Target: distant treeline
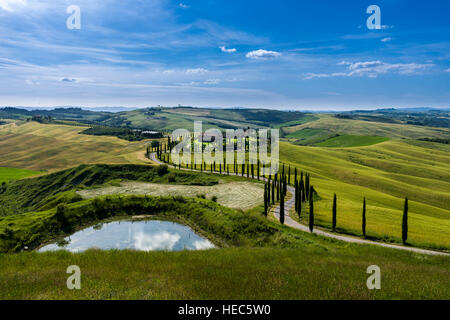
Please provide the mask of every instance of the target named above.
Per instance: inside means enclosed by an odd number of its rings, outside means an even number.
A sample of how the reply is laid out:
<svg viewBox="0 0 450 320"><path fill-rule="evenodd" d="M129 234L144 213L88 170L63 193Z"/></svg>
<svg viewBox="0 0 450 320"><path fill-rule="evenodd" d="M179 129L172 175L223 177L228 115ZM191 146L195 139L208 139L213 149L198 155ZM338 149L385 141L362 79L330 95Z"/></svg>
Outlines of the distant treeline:
<svg viewBox="0 0 450 320"><path fill-rule="evenodd" d="M366 121L388 123L393 123L423 126L437 127L450 128L450 113L445 110L430 110L422 112L410 112L394 109L384 109L386 110L363 111L353 111L340 113L335 115L336 118L343 119L359 120Z"/></svg>
<svg viewBox="0 0 450 320"><path fill-rule="evenodd" d="M115 127L110 127L96 126L85 130L80 133L82 134L100 136L114 136L124 140L133 141L140 141L146 139L155 139L162 138L163 134L159 132L147 131L137 130L133 130L125 128Z"/></svg>
<svg viewBox="0 0 450 320"><path fill-rule="evenodd" d="M440 143L445 144L450 144L450 139L446 139L432 138L422 138L418 140L423 141L424 141Z"/></svg>

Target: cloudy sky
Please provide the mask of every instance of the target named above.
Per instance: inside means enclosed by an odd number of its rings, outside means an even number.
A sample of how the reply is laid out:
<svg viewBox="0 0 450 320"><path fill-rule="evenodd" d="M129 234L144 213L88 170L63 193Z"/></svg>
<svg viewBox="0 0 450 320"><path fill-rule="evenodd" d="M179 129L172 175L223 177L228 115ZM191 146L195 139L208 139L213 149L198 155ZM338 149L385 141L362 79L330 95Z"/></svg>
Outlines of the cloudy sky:
<svg viewBox="0 0 450 320"><path fill-rule="evenodd" d="M88 106L121 106L140 107L160 105L181 105L228 107L268 107L281 109L318 110L389 107L450 107L450 2L438 0L419 1L401 0L381 0L375 1L355 0L339 1L191 0L176 1L166 0L0 0L0 106L50 106L65 105ZM365 10L374 3L381 8L381 30L368 30L366 23L369 16ZM81 29L67 29L67 7L77 4L81 10Z"/></svg>

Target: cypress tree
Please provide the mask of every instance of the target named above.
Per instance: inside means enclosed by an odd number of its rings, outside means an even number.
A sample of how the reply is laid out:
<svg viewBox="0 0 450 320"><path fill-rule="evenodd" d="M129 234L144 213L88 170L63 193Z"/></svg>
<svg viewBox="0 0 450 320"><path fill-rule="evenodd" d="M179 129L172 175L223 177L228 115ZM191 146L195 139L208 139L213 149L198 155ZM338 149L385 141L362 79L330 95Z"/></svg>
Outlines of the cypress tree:
<svg viewBox="0 0 450 320"><path fill-rule="evenodd" d="M300 201L304 202L306 201L306 197L305 190L304 182L305 181L301 180L300 188L301 194L301 198L302 200Z"/></svg>
<svg viewBox="0 0 450 320"><path fill-rule="evenodd" d="M362 222L362 229L363 237L366 237L366 198L364 197L363 205Z"/></svg>
<svg viewBox="0 0 450 320"><path fill-rule="evenodd" d="M257 166L257 178L259 182L260 179L260 162L258 159Z"/></svg>
<svg viewBox="0 0 450 320"><path fill-rule="evenodd" d="M280 194L281 196L280 192L281 194L280 190L281 191L280 181L277 181L277 203L280 199Z"/></svg>
<svg viewBox="0 0 450 320"><path fill-rule="evenodd" d="M305 179L305 189L306 193L305 191L306 199L308 199L309 201L310 195L310 187L309 174L306 174Z"/></svg>
<svg viewBox="0 0 450 320"><path fill-rule="evenodd" d="M309 196L309 226L310 232L313 232L314 226L314 203L312 195L310 198Z"/></svg>
<svg viewBox="0 0 450 320"><path fill-rule="evenodd" d="M285 218L285 214L284 210L285 212L284 203L284 196L282 196L280 200L280 223L283 224L284 224Z"/></svg>
<svg viewBox="0 0 450 320"><path fill-rule="evenodd" d="M291 169L289 165L288 176L288 183L290 186L291 180Z"/></svg>
<svg viewBox="0 0 450 320"><path fill-rule="evenodd" d="M295 168L294 173L294 180L297 181L297 168Z"/></svg>
<svg viewBox="0 0 450 320"><path fill-rule="evenodd" d="M247 177L248 179L250 175L249 174L250 169L250 165L248 162L247 167Z"/></svg>
<svg viewBox="0 0 450 320"><path fill-rule="evenodd" d="M222 174L222 165L220 162L219 167L219 173Z"/></svg>
<svg viewBox="0 0 450 320"><path fill-rule="evenodd" d="M275 187L276 181L273 181L272 184L272 204L276 203L275 202Z"/></svg>
<svg viewBox="0 0 450 320"><path fill-rule="evenodd" d="M294 181L295 197L295 211L298 212L298 184L297 180Z"/></svg>
<svg viewBox="0 0 450 320"><path fill-rule="evenodd" d="M267 216L268 210L267 197L268 199L267 188L268 190L267 185L268 184L265 184L264 195L264 212L265 216Z"/></svg>
<svg viewBox="0 0 450 320"><path fill-rule="evenodd" d="M242 165L242 171L241 174L243 178L245 171L245 161Z"/></svg>
<svg viewBox="0 0 450 320"><path fill-rule="evenodd" d="M407 243L408 233L408 198L406 197L405 199L404 206L402 224L402 238L403 244L405 244Z"/></svg>
<svg viewBox="0 0 450 320"><path fill-rule="evenodd" d="M300 218L302 211L302 190L299 188L298 200L297 209L298 214L299 218Z"/></svg>
<svg viewBox="0 0 450 320"><path fill-rule="evenodd" d="M254 179L254 165L252 162L251 167L251 171L252 179Z"/></svg>
<svg viewBox="0 0 450 320"><path fill-rule="evenodd" d="M332 218L332 229L335 233L336 230L337 210L337 197L335 193L334 196L333 201Z"/></svg>
<svg viewBox="0 0 450 320"><path fill-rule="evenodd" d="M267 199L268 205L269 205L271 201L270 202L271 197L270 193L271 187L271 183L270 178L267 183L268 187L267 188Z"/></svg>

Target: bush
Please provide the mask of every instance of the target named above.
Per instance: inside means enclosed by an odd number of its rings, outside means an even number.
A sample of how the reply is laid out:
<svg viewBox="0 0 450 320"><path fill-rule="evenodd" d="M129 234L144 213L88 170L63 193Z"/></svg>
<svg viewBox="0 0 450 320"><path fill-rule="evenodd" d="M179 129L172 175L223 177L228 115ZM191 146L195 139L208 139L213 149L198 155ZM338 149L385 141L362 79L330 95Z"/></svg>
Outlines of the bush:
<svg viewBox="0 0 450 320"><path fill-rule="evenodd" d="M206 199L206 196L204 194L200 194L198 195L197 196L197 197L202 199Z"/></svg>
<svg viewBox="0 0 450 320"><path fill-rule="evenodd" d="M162 176L168 173L169 172L168 170L168 166L166 165L161 165L157 168L157 172L159 176Z"/></svg>
<svg viewBox="0 0 450 320"><path fill-rule="evenodd" d="M176 182L176 174L174 173L170 173L168 176L168 181L169 183L173 183Z"/></svg>
<svg viewBox="0 0 450 320"><path fill-rule="evenodd" d="M217 202L218 198L217 196L214 196L210 199L214 202Z"/></svg>

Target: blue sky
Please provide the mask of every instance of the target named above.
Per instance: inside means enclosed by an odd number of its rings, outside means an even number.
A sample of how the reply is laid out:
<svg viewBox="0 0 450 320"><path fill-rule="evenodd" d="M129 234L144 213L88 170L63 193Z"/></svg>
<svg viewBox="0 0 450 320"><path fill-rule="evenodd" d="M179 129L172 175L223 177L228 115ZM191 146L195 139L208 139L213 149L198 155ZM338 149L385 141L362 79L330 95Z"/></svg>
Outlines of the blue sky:
<svg viewBox="0 0 450 320"><path fill-rule="evenodd" d="M29 106L125 106L134 107L188 105L203 107L256 107L307 110L336 110L387 107L450 107L450 2L437 0L420 1L392 0L367 1L363 0L328 1L200 0L0 0L0 105ZM382 29L368 31L366 8L373 4L380 6ZM81 9L81 30L68 30L66 7L77 4Z"/></svg>

